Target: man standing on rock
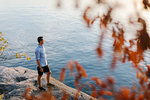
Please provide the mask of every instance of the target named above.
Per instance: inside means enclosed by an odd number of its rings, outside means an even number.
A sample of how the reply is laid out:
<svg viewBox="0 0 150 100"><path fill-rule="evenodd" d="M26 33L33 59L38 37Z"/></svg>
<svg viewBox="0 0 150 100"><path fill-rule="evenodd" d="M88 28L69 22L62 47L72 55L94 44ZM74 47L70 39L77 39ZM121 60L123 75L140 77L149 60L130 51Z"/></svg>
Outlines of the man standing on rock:
<svg viewBox="0 0 150 100"><path fill-rule="evenodd" d="M38 79L39 89L41 90L45 90L41 85L41 78L43 74L43 72L47 72L47 86L50 86L51 85L49 81L50 81L50 78L51 72L48 65L47 64L47 60L44 46L43 43L44 45L44 40L42 36L41 36L37 38L38 44L37 49L36 47L35 53L37 64L38 75Z"/></svg>

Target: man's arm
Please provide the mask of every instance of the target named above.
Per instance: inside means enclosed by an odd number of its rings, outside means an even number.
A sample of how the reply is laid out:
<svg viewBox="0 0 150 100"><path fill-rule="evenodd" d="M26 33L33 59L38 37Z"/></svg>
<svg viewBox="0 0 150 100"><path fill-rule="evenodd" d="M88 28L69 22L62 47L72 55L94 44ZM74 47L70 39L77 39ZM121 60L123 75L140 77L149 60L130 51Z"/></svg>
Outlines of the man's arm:
<svg viewBox="0 0 150 100"><path fill-rule="evenodd" d="M41 67L39 59L40 59L40 51L39 50L35 50L37 51L35 52L37 64L40 69L41 72L43 72L42 67Z"/></svg>
<svg viewBox="0 0 150 100"><path fill-rule="evenodd" d="M41 61L37 60L38 67L39 67L41 72L43 72L42 68L40 64L40 62Z"/></svg>
<svg viewBox="0 0 150 100"><path fill-rule="evenodd" d="M38 67L41 68L40 62L41 61L37 60Z"/></svg>

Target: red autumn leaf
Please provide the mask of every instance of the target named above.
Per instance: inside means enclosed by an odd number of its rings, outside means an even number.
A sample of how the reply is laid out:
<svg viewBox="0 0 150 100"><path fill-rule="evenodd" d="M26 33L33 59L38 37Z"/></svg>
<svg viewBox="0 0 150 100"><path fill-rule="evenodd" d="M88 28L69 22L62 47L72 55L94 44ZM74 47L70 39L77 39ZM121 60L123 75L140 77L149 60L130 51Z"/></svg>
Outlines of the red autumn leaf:
<svg viewBox="0 0 150 100"><path fill-rule="evenodd" d="M108 91L104 91L105 95L112 96L112 92Z"/></svg>
<svg viewBox="0 0 150 100"><path fill-rule="evenodd" d="M130 91L130 89L125 87L121 87L120 90L120 94L119 95L123 98L125 99L123 100L129 100L130 96L131 89Z"/></svg>
<svg viewBox="0 0 150 100"><path fill-rule="evenodd" d="M144 100L144 95L140 93L139 92L138 100Z"/></svg>
<svg viewBox="0 0 150 100"><path fill-rule="evenodd" d="M81 91L77 91L77 92L74 97L76 97L73 99L77 100L78 100L78 99L80 92Z"/></svg>
<svg viewBox="0 0 150 100"><path fill-rule="evenodd" d="M138 70L136 73L136 77L139 78L140 78L140 74Z"/></svg>
<svg viewBox="0 0 150 100"><path fill-rule="evenodd" d="M112 37L116 38L114 37L116 37L116 32L113 26L113 32Z"/></svg>
<svg viewBox="0 0 150 100"><path fill-rule="evenodd" d="M145 77L145 82L148 82L148 77Z"/></svg>
<svg viewBox="0 0 150 100"><path fill-rule="evenodd" d="M97 49L97 53L100 59L103 55L103 52L101 48L99 46Z"/></svg>
<svg viewBox="0 0 150 100"><path fill-rule="evenodd" d="M103 18L100 19L102 20L100 20L102 24L103 24L105 28L107 28L107 24L110 22L112 22L111 14L112 10L112 8L109 8L109 9L106 15L104 13Z"/></svg>
<svg viewBox="0 0 150 100"><path fill-rule="evenodd" d="M63 93L63 96L61 100L67 100L69 97L69 95L65 93Z"/></svg>
<svg viewBox="0 0 150 100"><path fill-rule="evenodd" d="M101 84L101 81L96 77L91 77L91 80L95 81L98 86L102 85Z"/></svg>
<svg viewBox="0 0 150 100"><path fill-rule="evenodd" d="M142 53L149 48L150 48L150 38L148 34L146 29L147 29L146 23L144 19L140 18L139 17L138 22L139 22L143 25L143 29L139 31L137 31L138 36L137 34L137 46L138 52Z"/></svg>
<svg viewBox="0 0 150 100"><path fill-rule="evenodd" d="M130 100L137 100L135 99L136 95L136 92L135 91L131 93Z"/></svg>
<svg viewBox="0 0 150 100"><path fill-rule="evenodd" d="M140 80L139 82L141 86L143 86L145 81L143 75L142 77L141 75Z"/></svg>
<svg viewBox="0 0 150 100"><path fill-rule="evenodd" d="M90 20L87 16L87 13L90 8L91 10L91 7L87 7L84 12L83 17L83 18L87 24L88 26L89 28L90 26Z"/></svg>
<svg viewBox="0 0 150 100"><path fill-rule="evenodd" d="M105 95L112 96L112 92L104 90L100 90L99 95L101 96Z"/></svg>
<svg viewBox="0 0 150 100"><path fill-rule="evenodd" d="M103 81L101 83L101 87L103 88L107 88L107 84Z"/></svg>
<svg viewBox="0 0 150 100"><path fill-rule="evenodd" d="M128 54L128 48L126 46L124 49L124 53L123 57L122 62L125 63L127 54Z"/></svg>
<svg viewBox="0 0 150 100"><path fill-rule="evenodd" d="M67 65L67 66L70 71L70 76L73 76L73 71L74 69L72 61L69 61Z"/></svg>
<svg viewBox="0 0 150 100"><path fill-rule="evenodd" d="M98 17L99 19L99 16L95 17L91 22L92 25Z"/></svg>
<svg viewBox="0 0 150 100"><path fill-rule="evenodd" d="M115 81L113 77L108 77L107 80L109 84L114 85Z"/></svg>
<svg viewBox="0 0 150 100"><path fill-rule="evenodd" d="M27 87L22 95L22 96L26 98L26 100L33 100L34 96L30 94L31 90L31 88L29 87Z"/></svg>
<svg viewBox="0 0 150 100"><path fill-rule="evenodd" d="M80 75L79 73L76 77L75 75L75 83L74 81L75 86L78 86L79 82L79 81L82 77L81 73Z"/></svg>
<svg viewBox="0 0 150 100"><path fill-rule="evenodd" d="M91 88L92 88L92 92L91 96L93 97L97 97L97 91L94 85L92 84L90 84Z"/></svg>
<svg viewBox="0 0 150 100"><path fill-rule="evenodd" d="M115 47L117 43L117 40L115 38L113 45L113 47Z"/></svg>
<svg viewBox="0 0 150 100"><path fill-rule="evenodd" d="M87 78L87 75L85 69L82 69L82 76L85 78Z"/></svg>
<svg viewBox="0 0 150 100"><path fill-rule="evenodd" d="M75 63L78 73L80 73L85 79L87 76L85 69L84 70L83 66L81 66L77 61L73 62Z"/></svg>
<svg viewBox="0 0 150 100"><path fill-rule="evenodd" d="M132 46L136 44L132 41L134 40L129 40L130 46L129 48L134 47Z"/></svg>
<svg viewBox="0 0 150 100"><path fill-rule="evenodd" d="M150 7L150 5L149 0L143 0L143 4L145 9L149 9L147 8Z"/></svg>
<svg viewBox="0 0 150 100"><path fill-rule="evenodd" d="M102 32L102 35L101 33L99 44L96 51L97 51L98 56L101 58L103 56L103 52L101 47L103 40L104 36L104 32Z"/></svg>
<svg viewBox="0 0 150 100"><path fill-rule="evenodd" d="M125 63L126 59L126 53L124 53L122 61L122 63Z"/></svg>
<svg viewBox="0 0 150 100"><path fill-rule="evenodd" d="M143 68L140 67L138 68L140 72L141 70L142 74L144 72L143 69Z"/></svg>
<svg viewBox="0 0 150 100"><path fill-rule="evenodd" d="M60 80L63 81L64 81L66 69L64 68L62 68L60 75Z"/></svg>
<svg viewBox="0 0 150 100"><path fill-rule="evenodd" d="M75 79L75 83L74 83L76 87L79 83L78 81L79 80Z"/></svg>
<svg viewBox="0 0 150 100"><path fill-rule="evenodd" d="M128 54L130 60L131 60L135 67L138 67L138 64L139 62L137 58L138 56L137 52L131 51L129 51Z"/></svg>

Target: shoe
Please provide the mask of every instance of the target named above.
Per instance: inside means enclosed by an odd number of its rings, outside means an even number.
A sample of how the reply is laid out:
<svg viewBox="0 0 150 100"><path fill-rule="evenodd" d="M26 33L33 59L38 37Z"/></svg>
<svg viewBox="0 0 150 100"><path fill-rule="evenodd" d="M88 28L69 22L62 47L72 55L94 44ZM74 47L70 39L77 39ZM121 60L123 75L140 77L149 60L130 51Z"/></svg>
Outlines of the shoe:
<svg viewBox="0 0 150 100"><path fill-rule="evenodd" d="M50 83L48 83L47 86L51 86L53 87L56 86Z"/></svg>
<svg viewBox="0 0 150 100"><path fill-rule="evenodd" d="M42 87L39 87L40 90L45 91L47 90Z"/></svg>

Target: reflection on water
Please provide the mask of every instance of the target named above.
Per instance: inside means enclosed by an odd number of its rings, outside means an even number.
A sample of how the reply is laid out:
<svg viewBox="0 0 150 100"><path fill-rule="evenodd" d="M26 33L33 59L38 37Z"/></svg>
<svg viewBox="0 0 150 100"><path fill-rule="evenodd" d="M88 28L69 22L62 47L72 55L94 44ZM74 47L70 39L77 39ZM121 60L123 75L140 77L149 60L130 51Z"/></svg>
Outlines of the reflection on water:
<svg viewBox="0 0 150 100"><path fill-rule="evenodd" d="M0 65L11 67L23 66L24 67L36 70L36 65L34 52L37 45L37 40L36 42L38 36L44 36L45 41L45 45L48 61L49 66L52 71L52 76L59 79L59 75L61 68L63 68L69 60L74 60L78 61L82 65L83 65L87 72L88 77L95 76L99 77L101 80L109 75L113 75L116 79L116 84L117 82L116 88L123 85L130 86L137 81L134 69L130 63L128 62L124 64L118 62L117 67L114 71L110 70L111 57L112 53L112 39L107 36L105 40L103 46L104 56L101 60L97 57L95 49L99 40L99 28L95 25L90 29L87 28L85 24L82 20L82 11L78 10L70 9L56 9L54 3L47 0L44 1L40 0L31 0L30 3L24 0L20 1L16 0L16 2L9 0L0 0L0 31L7 33L5 37L9 42L11 50L10 49L11 54L9 55L7 60L0 61ZM13 56L15 52L26 53L32 58L29 62L25 59L21 58L22 59L17 59ZM65 82L68 86L74 87L73 82L73 77L68 77L68 73ZM89 79L87 79L90 83Z"/></svg>

